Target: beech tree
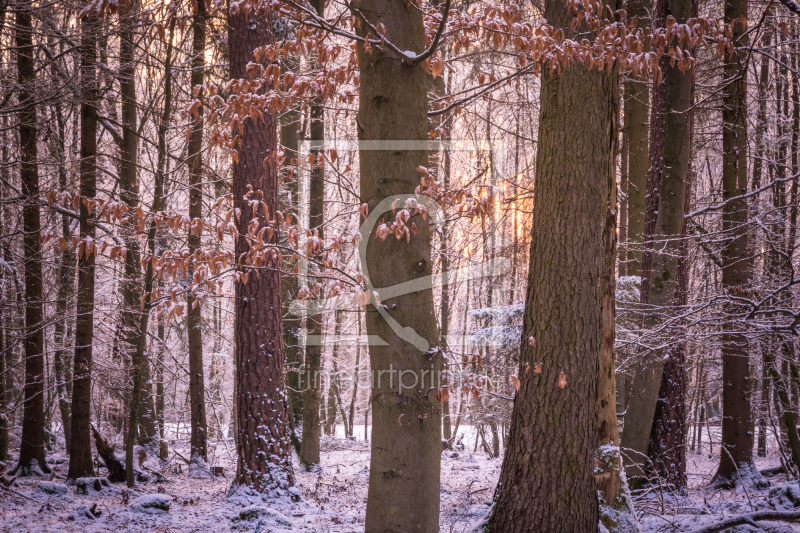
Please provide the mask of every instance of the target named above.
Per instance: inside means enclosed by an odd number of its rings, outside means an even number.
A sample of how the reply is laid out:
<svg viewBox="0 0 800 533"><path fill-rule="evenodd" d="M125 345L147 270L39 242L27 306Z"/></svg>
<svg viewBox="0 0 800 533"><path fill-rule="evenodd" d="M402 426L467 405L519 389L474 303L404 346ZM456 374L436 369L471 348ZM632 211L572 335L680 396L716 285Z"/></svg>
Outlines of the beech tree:
<svg viewBox="0 0 800 533"><path fill-rule="evenodd" d="M439 528L439 510L441 431L441 404L432 391L422 395L413 390L392 388L387 380L376 380L371 391L372 419L372 449L365 529L372 531L435 530ZM410 61L392 51L369 50L359 42L358 51L360 85L358 138L365 148L360 152L360 196L375 221L389 212L395 195L413 195L420 178L417 168L427 166L427 154L423 146L427 136L427 81L424 62ZM429 281L414 293L373 303L383 310L366 313L367 335L377 335L386 340L389 346L369 346L371 368L375 373L431 370L430 375L442 368L437 349L439 336L431 286ZM411 217L419 233L409 241L378 238L368 218L362 228L362 268L379 294L381 288L431 275L431 228L421 213ZM360 35L368 35L366 24L383 25L398 49L422 55L426 48L422 13L407 9L402 3L362 0L354 13L364 20ZM412 335L399 336L402 331L414 331ZM434 385L419 384L425 391ZM402 146L411 142L411 150Z"/></svg>

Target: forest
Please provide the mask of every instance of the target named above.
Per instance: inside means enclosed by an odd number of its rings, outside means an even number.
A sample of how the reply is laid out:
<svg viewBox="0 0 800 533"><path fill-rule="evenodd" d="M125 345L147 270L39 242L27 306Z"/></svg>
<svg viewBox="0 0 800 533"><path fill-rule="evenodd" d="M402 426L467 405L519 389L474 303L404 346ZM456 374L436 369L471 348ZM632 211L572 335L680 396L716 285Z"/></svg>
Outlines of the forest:
<svg viewBox="0 0 800 533"><path fill-rule="evenodd" d="M800 197L800 2L786 0L0 0L0 532L497 533L800 532Z"/></svg>

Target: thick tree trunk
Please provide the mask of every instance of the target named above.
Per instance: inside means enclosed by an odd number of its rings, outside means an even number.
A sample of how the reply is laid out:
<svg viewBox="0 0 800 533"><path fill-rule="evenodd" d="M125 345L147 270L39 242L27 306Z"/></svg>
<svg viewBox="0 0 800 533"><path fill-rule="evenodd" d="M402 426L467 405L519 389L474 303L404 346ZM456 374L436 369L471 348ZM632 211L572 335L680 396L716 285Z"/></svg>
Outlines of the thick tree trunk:
<svg viewBox="0 0 800 533"><path fill-rule="evenodd" d="M380 336L388 346L369 346L371 368L377 377L372 386L373 426L369 484L365 530L378 532L439 531L441 428L441 406L433 390L426 395L418 392L436 387L442 366L431 282L420 282L420 291L386 300L367 308L366 319L367 334ZM360 252L362 271L369 280L368 287L376 290L432 275L431 230L428 220L417 213L406 222L415 224L420 232L407 241L390 236L384 242L375 236L379 217L390 217L395 196L402 205L420 183L419 166L426 167L428 159L424 143L427 138L427 81L424 64L409 66L391 52L373 49L368 53L360 43L358 53L361 82L358 117L358 136L360 144L360 201L368 205L369 215L362 226ZM423 14L398 2L363 0L357 6L372 24L382 24L400 49L420 53L425 49ZM389 371L397 378L404 370L406 389L398 385L399 378L390 384ZM423 146L406 145L409 141Z"/></svg>
<svg viewBox="0 0 800 533"><path fill-rule="evenodd" d="M716 479L725 484L736 481L738 472L751 466L753 459L752 409L750 393L750 351L746 335L741 332L741 324L734 321L725 321L723 325L722 348L722 443L723 451ZM722 190L724 202L747 191L747 159L746 104L747 82L741 55L735 52L733 58L725 61L722 74L726 80L731 80L723 90L722 132L723 162ZM747 257L749 236L747 232L748 210L747 200L734 200L724 206L722 214L722 227L727 241L722 250L722 290L732 296L745 296L752 277L752 260ZM725 4L724 20L727 24L748 15L748 0L731 0ZM731 38L746 46L740 38L745 31L740 24L736 24ZM734 308L732 302L725 307Z"/></svg>
<svg viewBox="0 0 800 533"><path fill-rule="evenodd" d="M71 433L75 445L71 449L68 479L94 476L91 446L91 376L93 352L93 332L95 289L95 269L96 253L89 254L85 252L78 260L78 279L72 402ZM80 170L80 195L82 199L94 199L96 195L97 155L97 95L96 51L98 22L93 15L81 21L81 73ZM82 201L80 205L80 235L83 240L95 239L95 227L86 204Z"/></svg>
<svg viewBox="0 0 800 533"><path fill-rule="evenodd" d="M196 456L204 461L207 457L207 432L203 354L203 338L201 326L202 301L197 299L193 289L187 293L187 320L189 363L189 384L191 419L190 458L193 462ZM189 217L191 221L202 220L202 183L203 115L202 106L197 109L198 116L193 123L189 138L187 163L189 167L190 188L189 193ZM206 42L206 9L204 0L196 4L196 11L193 17L193 36L191 86L193 91L203 85L205 64L204 57ZM188 249L190 254L195 255L200 248L202 231L190 230L188 236ZM202 100L204 94L198 93L195 98ZM189 267L189 272L192 276L195 268Z"/></svg>
<svg viewBox="0 0 800 533"><path fill-rule="evenodd" d="M243 258L243 271L250 279L246 282L241 279L235 283L235 356L237 391L238 458L235 485L246 486L263 493L285 490L294 485L284 383L281 304L281 272L274 268L252 269ZM233 164L233 189L234 207L241 210L242 215L237 221L238 236L235 246L237 261L252 250L247 236L251 219L257 218L256 234L278 210L278 175L273 153L277 148L275 117L270 111L264 109L264 119L255 123L250 118L244 120L242 139L237 148L239 160ZM254 60L253 50L272 41L270 12L259 10L245 15L242 11L228 12L228 36L231 79L244 79L246 65ZM259 208L255 213L244 197L248 192L248 184L255 191L262 191L269 214ZM278 231L265 241L272 245L277 244Z"/></svg>
<svg viewBox="0 0 800 533"><path fill-rule="evenodd" d="M664 364L648 451L649 460L659 477L666 480L676 488L684 488L686 484L686 417L685 392L687 388L685 368L686 362L686 340L680 340L668 349L668 357ZM675 298L676 305L683 306L687 305L689 281L688 246L688 229L689 221L684 220L678 254L676 293ZM689 213L691 204L691 189L694 178L690 161L687 173L684 212ZM690 133L693 127L693 117L690 116Z"/></svg>
<svg viewBox="0 0 800 533"><path fill-rule="evenodd" d="M33 30L31 17L32 3L23 1L16 5L16 33L18 88L20 156L20 174L24 201L22 213L25 290L25 336L24 343L25 365L24 409L18 474L26 475L34 472L37 468L45 472L50 471L45 460L44 431L44 340L42 291L43 287L40 238L41 232L37 135L36 82L34 59Z"/></svg>
<svg viewBox="0 0 800 533"><path fill-rule="evenodd" d="M619 99L617 74L572 65L560 73L543 74L540 104L539 138L530 263L521 348L520 375L522 383L515 401L504 462L495 496L495 509L485 528L494 532L590 532L598 529L599 511L594 475L598 433L598 401L610 401L607 390L599 397L599 371L611 369L608 360L612 339L603 339L602 317L610 288L607 249L611 245L604 230L608 224L608 205L613 206L611 181L615 172ZM561 2L547 0L544 17L556 27L568 31L571 16L565 13ZM609 416L614 407L607 404L605 431L610 434ZM541 374L524 371L542 363ZM562 376L566 381L562 389L558 384Z"/></svg>
<svg viewBox="0 0 800 533"><path fill-rule="evenodd" d="M670 313L677 294L676 274L681 243L679 237L683 232L687 185L690 167L691 145L691 106L693 79L691 69L685 73L662 60L661 67L664 72L664 82L654 89L653 106L651 110L650 167L648 178L648 192L652 190L648 199L648 213L652 220L645 223L646 249L643 258L641 298L643 304L649 303L644 316L645 327L652 329L661 324ZM622 434L622 445L632 450L627 468L629 476L641 475L644 471L642 462L647 456L653 422L664 366L664 350L646 352L634 372L629 402ZM657 21L663 25L668 11L682 24L692 16L692 0L659 0L656 7ZM683 388L675 399L682 402ZM673 369L683 375L682 367ZM653 222L652 230L647 226Z"/></svg>

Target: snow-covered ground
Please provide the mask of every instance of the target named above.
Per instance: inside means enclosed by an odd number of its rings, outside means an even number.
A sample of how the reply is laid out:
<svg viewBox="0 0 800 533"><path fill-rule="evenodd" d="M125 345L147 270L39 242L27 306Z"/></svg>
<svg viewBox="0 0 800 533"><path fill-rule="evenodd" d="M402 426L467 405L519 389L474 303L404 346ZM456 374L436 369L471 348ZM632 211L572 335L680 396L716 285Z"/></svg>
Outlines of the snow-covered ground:
<svg viewBox="0 0 800 533"><path fill-rule="evenodd" d="M107 487L87 495L77 495L75 486L68 486L65 493L58 485L39 484L42 479L20 478L13 488L21 495L9 497L7 491L0 492L0 532L59 532L146 532L150 533L251 532L313 531L327 533L363 532L369 468L369 443L363 441L363 425L356 428L356 439L323 438L322 468L316 472L306 472L295 465L297 482L303 501L295 504L287 499L259 504L261 509L250 509L255 502L240 494L230 498L228 492L235 465L221 441L211 452L209 463L224 468L224 477L201 479L193 478L181 460L172 456L166 465L154 458L148 459L145 465L164 474L166 481L137 484L135 494L127 493L122 485ZM794 495L800 496L796 482L789 484L782 473L768 479L769 485L760 488L751 481L733 491L715 490L708 485L719 461L719 447L710 458L706 442L703 455L687 451L688 494L643 491L634 495L642 530L650 532L686 531L734 515L769 509L794 509ZM466 426L465 450L456 453L446 452L442 455L441 532L462 533L485 513L499 475L502 458L490 458L480 451L474 452L474 431ZM758 528L745 525L731 531L800 532L800 524L759 521ZM771 445L768 457L755 460L760 469L779 465L778 451ZM62 482L68 468L64 463L55 466L54 483ZM170 499L170 510L166 512L148 506L164 499ZM185 457L188 453L186 441L172 441L174 448ZM95 503L101 515L93 520L87 512ZM234 520L244 510L249 510L250 521Z"/></svg>

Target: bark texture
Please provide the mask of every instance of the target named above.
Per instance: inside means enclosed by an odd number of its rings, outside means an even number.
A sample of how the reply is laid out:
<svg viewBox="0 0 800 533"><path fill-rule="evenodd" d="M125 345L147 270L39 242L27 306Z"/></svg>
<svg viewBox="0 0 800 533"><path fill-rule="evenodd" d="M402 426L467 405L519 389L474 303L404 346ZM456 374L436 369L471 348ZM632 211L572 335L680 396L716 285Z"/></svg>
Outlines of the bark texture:
<svg viewBox="0 0 800 533"><path fill-rule="evenodd" d="M284 383L281 304L281 278L279 269L270 268L250 269L245 263L244 271L249 277L248 282L238 281L235 286L235 354L237 398L236 408L238 440L237 445L238 458L235 485L246 486L263 493L285 490L294 485ZM275 115L265 110L264 119L255 123L249 118L243 122L244 133L238 147L239 161L233 164L233 189L234 207L240 208L242 215L237 222L238 237L234 246L237 259L251 250L247 236L251 219L258 218L256 232L267 223L268 215L260 207L255 214L244 198L249 186L264 193L264 201L272 217L278 209L278 174L273 154L277 147ZM231 78L244 79L246 65L254 60L253 50L270 43L272 38L269 13L265 11L252 12L247 15L240 11L228 13L228 36ZM277 245L278 231L265 241Z"/></svg>
<svg viewBox="0 0 800 533"><path fill-rule="evenodd" d="M603 253L600 279L602 304L600 318L600 341L597 392L596 446L594 478L600 500L600 521L611 533L637 531L638 527L626 481L622 474L622 461L616 411L615 340L615 308L617 241L617 187L615 167L610 164L607 175L607 197L602 249ZM611 138L616 140L619 136L615 131ZM616 143L611 148L616 155ZM618 109L619 101L612 103Z"/></svg>
<svg viewBox="0 0 800 533"><path fill-rule="evenodd" d="M23 231L25 311L25 335L24 344L25 366L24 409L18 474L26 475L37 467L46 473L50 471L45 460L44 425L44 343L42 291L43 287L40 238L41 232L37 134L36 83L32 21L31 16L32 5L28 0L16 4L16 33L18 88L20 156L20 175L23 195L22 222Z"/></svg>
<svg viewBox="0 0 800 533"><path fill-rule="evenodd" d="M439 531L441 430L441 405L430 390L431 375L441 368L441 357L436 349L439 337L431 282L426 282L416 292L382 301L380 307L368 306L366 314L367 334L380 336L388 346L369 346L371 369L376 376L371 393L373 424L370 471L365 530L373 532ZM393 196L400 195L402 205L420 183L417 167L428 165L428 155L424 147L402 145L408 141L425 141L427 137L427 81L424 64L409 66L389 51L367 50L359 43L358 50L361 84L358 115L360 151L360 202L368 204L370 214L362 228L360 251L363 272L377 290L432 274L430 221L417 214L408 220L407 225L415 223L420 232L408 241L390 236L383 242L374 235L381 217L392 218L391 204ZM363 0L357 6L372 25L383 24L400 49L422 54L425 46L422 14L400 2ZM398 387L399 376L404 370L407 388ZM426 381L415 386L413 375ZM390 371L394 378L390 384Z"/></svg>
<svg viewBox="0 0 800 533"><path fill-rule="evenodd" d="M715 477L721 484L735 483L740 470L752 464L753 443L750 367L750 353L747 338L733 320L723 323L722 350L722 448L720 465ZM722 128L723 166L722 184L723 202L747 192L747 117L746 96L747 84L742 55L735 52L732 58L726 60L723 69L725 79L730 80L723 92ZM748 258L749 236L747 232L748 210L747 200L734 200L724 206L722 216L722 227L726 241L722 253L722 289L732 296L745 296L752 276L752 259ZM726 0L723 19L729 23L748 15L748 0ZM745 30L736 23L732 37L746 47L747 42L739 40ZM730 310L736 309L734 303L725 306Z"/></svg>
<svg viewBox="0 0 800 533"><path fill-rule="evenodd" d="M71 450L68 479L95 476L91 448L91 369L93 353L95 282L95 268L96 254L84 254L78 261L78 284L72 402L71 433L76 444ZM82 91L80 157L80 197L92 199L96 196L97 154L97 76L96 69L97 21L94 15L81 21L81 85ZM82 201L80 207L80 234L82 239L95 238L95 226L89 222L92 215Z"/></svg>
<svg viewBox="0 0 800 533"><path fill-rule="evenodd" d="M646 247L643 259L641 295L645 326L652 330L662 323L671 312L677 292L677 267L684 224L684 211L691 152L691 104L693 77L691 70L685 73L663 61L660 66L664 72L663 82L655 88L651 114L650 159L648 209L645 226ZM632 450L627 467L629 476L643 475L664 366L665 354L663 350L648 350L634 370L631 392L622 435L622 445ZM656 6L656 21L663 25L668 11L680 23L685 23L692 15L692 0L659 0Z"/></svg>
<svg viewBox="0 0 800 533"><path fill-rule="evenodd" d="M604 289L602 280L608 276L604 246L609 244L606 237L607 213L611 191L609 179L614 173L618 112L617 74L572 66L560 72L542 75L534 217L521 351L521 385L515 401L504 461L495 495L495 509L484 529L494 532L590 532L598 529L599 510L594 475L598 430L598 381ZM545 18L556 27L568 29L571 17L565 14L562 3L551 0L545 3ZM524 372L542 363L542 373ZM567 383L562 390L558 384L562 372ZM528 341L529 336L536 340L532 347Z"/></svg>
<svg viewBox="0 0 800 533"><path fill-rule="evenodd" d="M203 338L201 326L202 301L197 299L193 289L187 296L187 319L189 362L189 387L191 418L191 430L190 443L192 460L198 457L205 461L207 457L207 430L203 354ZM192 221L202 219L202 187L203 112L201 106L193 123L188 145L188 160L190 184L189 195L189 217ZM206 34L206 7L204 1L198 1L196 5L192 26L193 30L191 87L193 91L198 90L197 99L202 99L203 95L200 88L204 82ZM189 230L188 249L190 254L196 254L200 248L202 231Z"/></svg>

